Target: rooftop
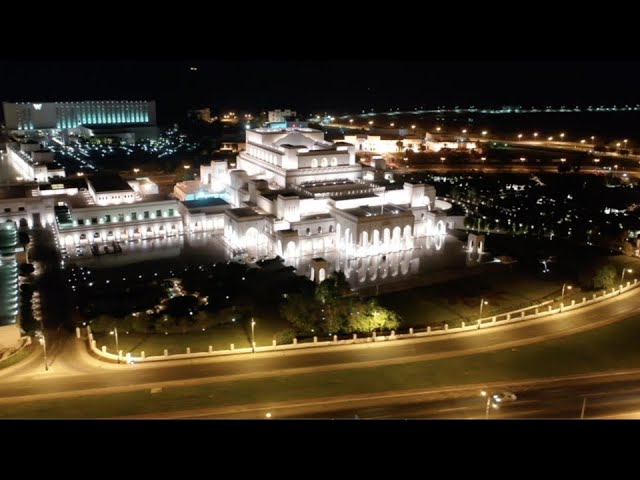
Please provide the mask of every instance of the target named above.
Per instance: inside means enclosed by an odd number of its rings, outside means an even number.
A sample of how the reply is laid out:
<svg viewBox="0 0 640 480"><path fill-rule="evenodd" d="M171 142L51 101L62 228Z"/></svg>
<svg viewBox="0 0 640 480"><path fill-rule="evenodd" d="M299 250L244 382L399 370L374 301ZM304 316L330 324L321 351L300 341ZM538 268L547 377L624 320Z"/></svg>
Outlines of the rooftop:
<svg viewBox="0 0 640 480"><path fill-rule="evenodd" d="M208 197L210 198L205 198L194 200L184 201L182 202L185 207L190 210L192 209L199 208L217 206L229 205L229 203L224 200L220 198L214 197Z"/></svg>
<svg viewBox="0 0 640 480"><path fill-rule="evenodd" d="M301 198L311 198L308 194L301 192L296 191L289 189L280 189L276 190L265 190L260 192L261 196L271 201L275 201L280 194L284 197L293 197L297 196Z"/></svg>
<svg viewBox="0 0 640 480"><path fill-rule="evenodd" d="M229 213L237 218L260 217L261 215L249 208L232 208L234 209L225 210Z"/></svg>
<svg viewBox="0 0 640 480"><path fill-rule="evenodd" d="M39 185L39 190L43 191L55 189L60 189L59 185L63 185L65 189L70 188L75 188L82 189L87 187L86 179L83 177L79 177L67 177L61 178L57 181L49 183ZM55 188L52 186L55 185Z"/></svg>
<svg viewBox="0 0 640 480"><path fill-rule="evenodd" d="M263 134L285 133L289 132L293 132L295 131L308 133L313 132L321 132L321 130L309 128L268 128L262 127L264 128L258 128L249 130L251 131Z"/></svg>
<svg viewBox="0 0 640 480"><path fill-rule="evenodd" d="M35 184L27 185L14 185L4 186L0 187L0 200L5 199L23 198L32 196L31 192L36 186Z"/></svg>
<svg viewBox="0 0 640 480"><path fill-rule="evenodd" d="M413 215L411 212L409 212L403 208L390 204L382 206L363 206L355 208L343 210L346 212L354 216L359 218L366 217L374 217L388 215L408 214Z"/></svg>
<svg viewBox="0 0 640 480"><path fill-rule="evenodd" d="M101 175L97 176L93 176L86 181L91 184L93 188L96 193L100 192L119 191L128 190L133 191L130 185L118 175Z"/></svg>

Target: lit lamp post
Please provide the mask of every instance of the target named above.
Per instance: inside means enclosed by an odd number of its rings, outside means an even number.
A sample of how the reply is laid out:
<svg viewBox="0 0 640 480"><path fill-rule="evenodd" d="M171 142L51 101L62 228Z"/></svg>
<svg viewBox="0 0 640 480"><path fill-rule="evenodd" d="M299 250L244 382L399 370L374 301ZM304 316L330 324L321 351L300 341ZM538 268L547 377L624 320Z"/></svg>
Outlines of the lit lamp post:
<svg viewBox="0 0 640 480"><path fill-rule="evenodd" d="M631 269L627 269L623 268L622 271L621 278L621 282L620 280L621 286L623 283L625 272L631 273L634 271Z"/></svg>
<svg viewBox="0 0 640 480"><path fill-rule="evenodd" d="M486 402L485 415L485 419L488 419L489 417L489 410L491 401L491 397L488 392L484 391L481 391L481 396L485 397L487 398Z"/></svg>
<svg viewBox="0 0 640 480"><path fill-rule="evenodd" d="M46 341L44 329L44 327L42 331L37 331L36 334L39 340L39 342L43 347L45 371L48 371L48 362L47 358Z"/></svg>
<svg viewBox="0 0 640 480"><path fill-rule="evenodd" d="M255 325L256 323L254 319L252 317L251 322L251 341L252 353L255 353Z"/></svg>
<svg viewBox="0 0 640 480"><path fill-rule="evenodd" d="M482 297L480 304L479 318L481 319L482 317L483 307L484 305L488 305L488 301L487 301L483 298Z"/></svg>
<svg viewBox="0 0 640 480"><path fill-rule="evenodd" d="M483 137L484 137L486 136L488 132L486 130L481 132Z"/></svg>
<svg viewBox="0 0 640 480"><path fill-rule="evenodd" d="M521 133L520 134L519 133L517 137L520 141L521 138L522 140L523 134Z"/></svg>
<svg viewBox="0 0 640 480"><path fill-rule="evenodd" d="M119 346L118 335L117 326L116 328L115 326L113 331L110 331L110 334L115 336L115 340L117 353L117 363L120 363L120 351Z"/></svg>
<svg viewBox="0 0 640 480"><path fill-rule="evenodd" d="M562 290L561 301L562 302L564 298L565 293L565 289L571 290L572 288L572 286L565 283L563 286Z"/></svg>

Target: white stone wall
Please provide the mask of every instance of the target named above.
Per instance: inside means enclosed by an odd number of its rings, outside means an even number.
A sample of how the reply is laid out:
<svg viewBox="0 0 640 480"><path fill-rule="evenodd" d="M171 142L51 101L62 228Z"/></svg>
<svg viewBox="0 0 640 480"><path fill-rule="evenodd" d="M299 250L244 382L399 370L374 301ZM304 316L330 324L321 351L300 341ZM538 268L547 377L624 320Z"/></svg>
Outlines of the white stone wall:
<svg viewBox="0 0 640 480"><path fill-rule="evenodd" d="M114 241L124 241L162 237L179 235L183 233L183 222L181 217L174 217L171 219L164 219L160 218L154 220L119 223L90 225L82 227L63 228L59 230L60 241L67 245L82 245L92 243L98 243Z"/></svg>
<svg viewBox="0 0 640 480"><path fill-rule="evenodd" d="M54 200L50 198L32 197L26 198L6 199L0 200L0 222L13 221L19 226L24 224L30 228L34 226L34 215L40 217L40 221L43 226L54 224L55 220L54 213Z"/></svg>

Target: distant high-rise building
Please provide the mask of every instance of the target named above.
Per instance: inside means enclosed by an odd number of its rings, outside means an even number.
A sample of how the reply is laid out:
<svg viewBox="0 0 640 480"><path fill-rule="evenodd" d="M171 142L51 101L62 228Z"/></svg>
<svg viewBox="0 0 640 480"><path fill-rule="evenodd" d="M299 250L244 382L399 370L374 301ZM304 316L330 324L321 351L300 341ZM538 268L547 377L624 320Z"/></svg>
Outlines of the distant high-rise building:
<svg viewBox="0 0 640 480"><path fill-rule="evenodd" d="M296 117L298 112L287 109L283 110L276 109L278 110L268 111L268 122L284 122L287 118L292 117Z"/></svg>
<svg viewBox="0 0 640 480"><path fill-rule="evenodd" d="M5 125L8 130L19 131L66 129L72 129L88 125L143 125L152 126L156 125L156 108L155 101L80 101L78 102L55 102L43 103L23 102L17 103L3 102Z"/></svg>
<svg viewBox="0 0 640 480"><path fill-rule="evenodd" d="M201 109L188 110L187 116L192 119L202 121L208 123L212 122L211 112L210 108L205 108Z"/></svg>

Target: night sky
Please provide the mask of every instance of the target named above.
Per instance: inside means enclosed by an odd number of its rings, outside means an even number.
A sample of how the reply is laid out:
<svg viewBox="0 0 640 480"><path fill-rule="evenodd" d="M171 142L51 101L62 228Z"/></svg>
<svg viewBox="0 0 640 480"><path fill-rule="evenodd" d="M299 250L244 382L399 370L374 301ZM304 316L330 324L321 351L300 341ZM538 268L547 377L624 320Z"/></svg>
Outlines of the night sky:
<svg viewBox="0 0 640 480"><path fill-rule="evenodd" d="M253 111L279 107L296 109L301 112L334 113L375 109L451 106L553 105L640 104L640 90L637 84L640 62L610 62L562 61L546 62L472 61L466 62L428 61L354 60L299 62L291 60L224 60L200 59L189 61L146 61L38 62L0 61L0 93L3 101L48 101L116 99L156 99L158 106L159 121L166 122L182 119L187 108L209 107L216 111L231 109Z"/></svg>

